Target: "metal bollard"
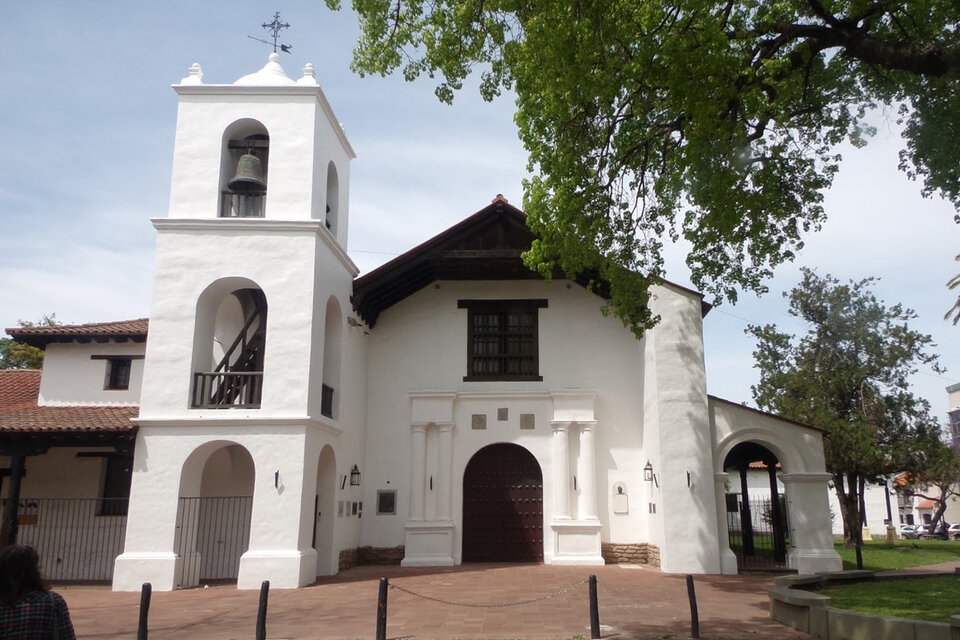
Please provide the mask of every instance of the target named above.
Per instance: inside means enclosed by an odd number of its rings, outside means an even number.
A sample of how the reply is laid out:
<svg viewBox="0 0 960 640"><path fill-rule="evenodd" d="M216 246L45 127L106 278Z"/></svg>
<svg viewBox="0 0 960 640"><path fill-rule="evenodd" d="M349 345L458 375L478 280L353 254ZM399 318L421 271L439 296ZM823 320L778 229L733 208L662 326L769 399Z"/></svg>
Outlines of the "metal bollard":
<svg viewBox="0 0 960 640"><path fill-rule="evenodd" d="M388 580L385 578L380 578L379 589L377 613L376 640L386 640L387 612L387 602Z"/></svg>
<svg viewBox="0 0 960 640"><path fill-rule="evenodd" d="M147 640L148 636L148 618L152 589L151 583L142 583L137 636L137 640Z"/></svg>
<svg viewBox="0 0 960 640"><path fill-rule="evenodd" d="M262 582L260 591L258 612L257 617L255 635L256 640L266 640L266 620L268 599L269 587L270 583L266 580Z"/></svg>
<svg viewBox="0 0 960 640"><path fill-rule="evenodd" d="M596 575L590 574L589 579L590 617L591 640L601 640L598 603L597 592L597 580Z"/></svg>
<svg viewBox="0 0 960 640"><path fill-rule="evenodd" d="M687 591L691 614L691 634L692 638L696 639L700 638L699 623L698 608L696 598L693 576L688 574L686 578Z"/></svg>

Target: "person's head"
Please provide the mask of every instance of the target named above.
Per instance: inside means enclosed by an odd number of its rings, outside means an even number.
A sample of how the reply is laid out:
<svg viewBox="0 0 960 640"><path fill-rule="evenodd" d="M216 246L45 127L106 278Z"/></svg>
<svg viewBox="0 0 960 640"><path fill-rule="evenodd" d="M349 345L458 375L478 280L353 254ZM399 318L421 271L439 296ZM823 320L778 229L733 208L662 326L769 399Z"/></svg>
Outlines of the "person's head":
<svg viewBox="0 0 960 640"><path fill-rule="evenodd" d="M46 591L47 589L40 572L38 554L32 547L22 544L14 544L0 550L0 599L8 604L14 603L31 591Z"/></svg>

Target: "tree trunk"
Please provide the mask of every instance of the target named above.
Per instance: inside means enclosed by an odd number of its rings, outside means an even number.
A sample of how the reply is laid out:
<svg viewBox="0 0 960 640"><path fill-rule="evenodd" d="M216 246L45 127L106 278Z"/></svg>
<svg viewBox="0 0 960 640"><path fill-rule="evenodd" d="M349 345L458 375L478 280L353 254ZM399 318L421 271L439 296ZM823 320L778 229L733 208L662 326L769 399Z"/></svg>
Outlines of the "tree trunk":
<svg viewBox="0 0 960 640"><path fill-rule="evenodd" d="M859 506L859 497L857 492L858 478L852 475L845 479L843 475L834 475L834 481L835 489L839 504L844 527L844 546L854 546L862 543L862 527Z"/></svg>

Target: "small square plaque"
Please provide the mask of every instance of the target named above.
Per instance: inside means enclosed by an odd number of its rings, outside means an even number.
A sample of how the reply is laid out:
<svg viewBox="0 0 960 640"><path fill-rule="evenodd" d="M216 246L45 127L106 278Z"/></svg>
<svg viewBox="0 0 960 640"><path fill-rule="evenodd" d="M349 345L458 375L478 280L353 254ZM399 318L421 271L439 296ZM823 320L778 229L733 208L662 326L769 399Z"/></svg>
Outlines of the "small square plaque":
<svg viewBox="0 0 960 640"><path fill-rule="evenodd" d="M508 414L509 416L508 408L498 408L497 413L497 417L498 421L504 421L508 420Z"/></svg>
<svg viewBox="0 0 960 640"><path fill-rule="evenodd" d="M471 427L474 430L486 430L486 414L472 414Z"/></svg>
<svg viewBox="0 0 960 640"><path fill-rule="evenodd" d="M520 414L520 429L525 430L533 430L535 427L535 414L528 413L526 414Z"/></svg>

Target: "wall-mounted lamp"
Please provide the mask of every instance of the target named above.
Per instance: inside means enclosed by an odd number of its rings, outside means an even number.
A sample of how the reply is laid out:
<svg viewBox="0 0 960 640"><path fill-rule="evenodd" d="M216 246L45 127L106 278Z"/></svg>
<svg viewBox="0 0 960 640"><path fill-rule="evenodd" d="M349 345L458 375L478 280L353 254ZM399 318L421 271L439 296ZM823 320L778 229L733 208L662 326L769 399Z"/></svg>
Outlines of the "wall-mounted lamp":
<svg viewBox="0 0 960 640"><path fill-rule="evenodd" d="M361 482L361 473L358 468L358 465L354 464L352 469L350 473L350 486L359 486Z"/></svg>
<svg viewBox="0 0 960 640"><path fill-rule="evenodd" d="M653 482L654 478L653 467L649 459L648 461L643 469L644 475L644 480L648 482Z"/></svg>

